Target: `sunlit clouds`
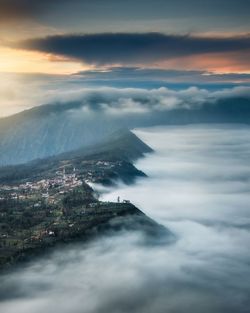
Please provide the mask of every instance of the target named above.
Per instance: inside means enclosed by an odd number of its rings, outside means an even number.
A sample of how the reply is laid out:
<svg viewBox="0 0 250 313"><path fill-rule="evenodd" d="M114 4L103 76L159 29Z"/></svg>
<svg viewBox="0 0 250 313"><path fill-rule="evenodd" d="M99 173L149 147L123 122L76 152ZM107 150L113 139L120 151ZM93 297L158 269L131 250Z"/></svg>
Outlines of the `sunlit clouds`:
<svg viewBox="0 0 250 313"><path fill-rule="evenodd" d="M88 1L83 0L59 1L0 0L0 40L2 44L0 48L0 72L7 72L69 74L91 68L103 68L118 66L128 67L135 66L142 68L156 68L176 70L201 70L216 73L250 73L249 54L249 1L239 0L236 4L234 0L206 1L201 2L197 0L181 1L143 0L131 1L109 0L104 3L98 0ZM19 48L22 40L21 50L12 49ZM25 52L32 49L33 53Z"/></svg>
<svg viewBox="0 0 250 313"><path fill-rule="evenodd" d="M68 59L53 56L43 53L20 50L13 49L5 47L0 47L0 72L26 73L35 73L58 74L70 74L85 69L89 69L89 67L83 65Z"/></svg>

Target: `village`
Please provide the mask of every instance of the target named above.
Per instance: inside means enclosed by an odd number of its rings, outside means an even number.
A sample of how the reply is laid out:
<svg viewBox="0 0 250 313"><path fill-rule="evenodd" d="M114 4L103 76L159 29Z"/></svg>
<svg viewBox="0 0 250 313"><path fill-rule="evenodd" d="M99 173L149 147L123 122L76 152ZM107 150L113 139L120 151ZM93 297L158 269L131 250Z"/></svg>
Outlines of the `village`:
<svg viewBox="0 0 250 313"><path fill-rule="evenodd" d="M36 198L41 198L46 199L47 203L56 204L56 196L63 195L77 187L81 186L84 182L88 184L91 183L101 183L109 178L114 169L123 165L121 161L116 162L100 161L83 161L80 168L78 170L73 164L67 164L67 166L63 166L55 171L54 175L50 175L50 177L38 180L26 181L19 184L0 184L0 201L6 199L20 200Z"/></svg>
<svg viewBox="0 0 250 313"><path fill-rule="evenodd" d="M64 241L84 233L89 228L124 211L132 208L129 200L121 200L119 197L112 202L102 202L98 200L98 196L90 186L89 184L106 178L106 174L105 169L113 168L120 165L102 161L92 162L78 169L71 164L56 169L54 173L45 178L37 180L23 181L18 184L0 184L0 265L13 258L22 251L49 246L58 241Z"/></svg>
<svg viewBox="0 0 250 313"><path fill-rule="evenodd" d="M81 186L83 182L77 177L75 167L72 172L73 173L67 174L65 172L65 166L61 171L57 171L55 177L31 182L29 181L22 183L18 185L0 185L0 201L5 199L20 200L37 199L41 198L46 199L46 202L51 204L56 203L56 195L63 195L68 192L79 186Z"/></svg>

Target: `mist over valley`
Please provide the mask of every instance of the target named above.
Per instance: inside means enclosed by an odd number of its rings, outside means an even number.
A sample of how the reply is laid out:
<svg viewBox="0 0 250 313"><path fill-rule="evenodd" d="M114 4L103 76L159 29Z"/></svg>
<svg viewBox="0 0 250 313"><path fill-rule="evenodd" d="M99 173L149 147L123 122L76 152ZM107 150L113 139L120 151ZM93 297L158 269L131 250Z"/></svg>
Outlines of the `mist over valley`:
<svg viewBox="0 0 250 313"><path fill-rule="evenodd" d="M147 174L149 178L138 178L135 185L128 186L121 184L115 187L103 187L95 185L103 201L116 201L117 197L131 200L135 205L160 224L164 225L174 236L174 240L167 242L151 243L147 239L142 240L145 235L140 228L133 230L124 229L120 232L103 235L87 244L77 243L49 254L1 278L1 310L7 313L15 312L18 306L19 312L55 312L135 312L186 312L187 307L194 312L247 312L249 307L249 284L244 280L249 274L249 252L247 248L249 240L249 184L250 176L249 159L250 147L246 139L250 134L249 126L225 125L181 126L183 127L160 127L135 130L135 134L155 150L134 164Z"/></svg>

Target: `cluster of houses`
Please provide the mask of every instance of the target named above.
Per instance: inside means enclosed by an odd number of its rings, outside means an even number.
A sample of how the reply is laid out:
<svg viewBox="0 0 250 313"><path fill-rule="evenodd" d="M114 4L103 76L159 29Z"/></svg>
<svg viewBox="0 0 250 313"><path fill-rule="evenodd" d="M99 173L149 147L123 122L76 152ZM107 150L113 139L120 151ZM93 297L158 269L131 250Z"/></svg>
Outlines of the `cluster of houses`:
<svg viewBox="0 0 250 313"><path fill-rule="evenodd" d="M68 174L65 173L65 168L61 171L57 171L55 177L48 179L44 179L37 181L24 183L17 186L7 185L0 185L0 201L4 199L4 198L1 194L7 194L9 198L14 199L20 199L18 200L27 199L31 195L35 193L39 193L43 198L49 198L50 194L50 190L57 190L61 194L63 194L74 189L75 188L83 184L82 180L79 179L76 174L76 169L74 168L72 173Z"/></svg>
<svg viewBox="0 0 250 313"><path fill-rule="evenodd" d="M6 199L7 196L9 199L24 200L34 196L40 197L44 199L50 203L55 203L58 195L62 195L73 190L75 188L82 185L83 181L87 183L97 182L100 181L106 177L106 171L112 168L122 166L122 161L109 162L111 161L99 161L91 160L82 162L81 177L79 177L79 172L73 167L70 173L65 171L65 165L56 171L55 176L51 178L42 179L38 181L34 181L26 182L16 186L10 185L0 185L0 201ZM122 202L127 202L127 199Z"/></svg>

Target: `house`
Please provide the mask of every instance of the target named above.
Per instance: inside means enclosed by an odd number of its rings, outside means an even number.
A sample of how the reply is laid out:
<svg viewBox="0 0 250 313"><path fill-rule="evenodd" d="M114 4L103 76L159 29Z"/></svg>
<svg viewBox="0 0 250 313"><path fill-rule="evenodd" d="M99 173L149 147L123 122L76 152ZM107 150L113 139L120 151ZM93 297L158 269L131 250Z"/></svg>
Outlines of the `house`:
<svg viewBox="0 0 250 313"><path fill-rule="evenodd" d="M126 204L130 203L130 200L123 200L123 203L127 203Z"/></svg>

